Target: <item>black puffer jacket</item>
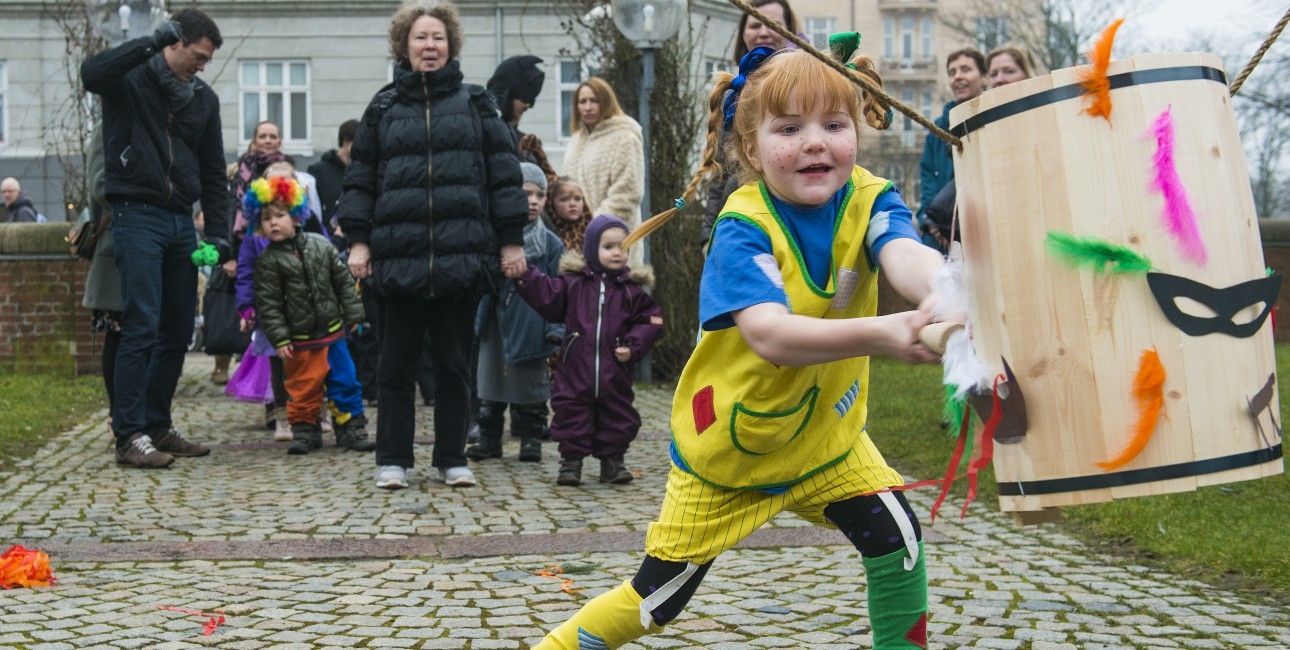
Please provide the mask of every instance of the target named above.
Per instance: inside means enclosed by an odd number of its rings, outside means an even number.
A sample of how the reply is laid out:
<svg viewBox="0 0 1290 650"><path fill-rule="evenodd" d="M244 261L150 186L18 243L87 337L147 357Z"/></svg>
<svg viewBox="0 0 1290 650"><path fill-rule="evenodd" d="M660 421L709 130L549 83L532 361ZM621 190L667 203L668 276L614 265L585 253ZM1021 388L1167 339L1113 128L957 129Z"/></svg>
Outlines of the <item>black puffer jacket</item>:
<svg viewBox="0 0 1290 650"><path fill-rule="evenodd" d="M256 260L254 290L258 316L268 339L277 348L287 344L322 339L341 330L348 323L363 323L364 311L351 275L330 243L319 234L299 232L294 238L281 242L271 243Z"/></svg>
<svg viewBox="0 0 1290 650"><path fill-rule="evenodd" d="M522 245L522 230L527 218L527 203L514 144L491 99L481 86L463 86L459 64L455 59L436 72L414 73L403 63L396 68L394 83L377 93L364 115L354 141L338 212L342 227L350 243L368 243L372 257L372 278L366 285L377 295L472 301L500 286L499 247L511 244Z"/></svg>

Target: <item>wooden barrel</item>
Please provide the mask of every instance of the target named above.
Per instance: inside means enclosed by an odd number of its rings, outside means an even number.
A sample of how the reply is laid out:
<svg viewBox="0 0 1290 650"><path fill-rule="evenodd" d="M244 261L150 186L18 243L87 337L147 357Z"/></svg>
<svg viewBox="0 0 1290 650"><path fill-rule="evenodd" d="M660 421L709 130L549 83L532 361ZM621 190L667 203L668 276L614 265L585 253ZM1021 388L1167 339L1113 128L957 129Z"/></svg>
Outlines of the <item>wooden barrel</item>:
<svg viewBox="0 0 1290 650"><path fill-rule="evenodd" d="M1282 473L1279 405L1276 393L1272 325L1262 302L1248 305L1230 319L1254 334L1186 333L1170 319L1143 274L1099 274L1054 261L1044 245L1049 230L1099 238L1147 256L1155 272L1222 289L1266 276L1246 164L1220 62L1212 54L1146 54L1110 64L1111 120L1084 115L1077 67L991 90L951 110L950 126L964 141L954 161L973 347L980 360L1000 374L1007 362L1024 396L1025 435L995 446L994 465L1003 512L1035 514L1048 508L1173 492ZM1152 187L1157 140L1148 133L1155 118L1169 108L1176 128L1175 164L1209 255L1204 265L1183 254L1161 217L1164 200ZM1163 410L1145 447L1132 461L1115 470L1097 465L1119 456L1131 441L1140 410L1132 389L1143 352L1155 349L1164 369ZM1172 303L1189 316L1206 317L1206 306L1177 297ZM1260 410L1260 397L1271 400Z"/></svg>

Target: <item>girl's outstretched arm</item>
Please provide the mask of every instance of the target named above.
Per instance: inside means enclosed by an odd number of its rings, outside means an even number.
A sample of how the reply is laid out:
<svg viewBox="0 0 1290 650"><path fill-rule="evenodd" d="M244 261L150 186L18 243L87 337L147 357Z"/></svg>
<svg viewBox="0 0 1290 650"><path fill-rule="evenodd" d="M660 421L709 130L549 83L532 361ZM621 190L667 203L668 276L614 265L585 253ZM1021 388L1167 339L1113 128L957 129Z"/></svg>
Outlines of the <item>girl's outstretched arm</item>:
<svg viewBox="0 0 1290 650"><path fill-rule="evenodd" d="M939 356L920 342L917 335L920 329L931 322L930 310L924 309L873 317L844 319L823 319L789 313L785 305L768 301L732 313L735 323L753 351L769 362L782 366L807 366L862 356L885 356L913 364L929 363L939 360Z"/></svg>

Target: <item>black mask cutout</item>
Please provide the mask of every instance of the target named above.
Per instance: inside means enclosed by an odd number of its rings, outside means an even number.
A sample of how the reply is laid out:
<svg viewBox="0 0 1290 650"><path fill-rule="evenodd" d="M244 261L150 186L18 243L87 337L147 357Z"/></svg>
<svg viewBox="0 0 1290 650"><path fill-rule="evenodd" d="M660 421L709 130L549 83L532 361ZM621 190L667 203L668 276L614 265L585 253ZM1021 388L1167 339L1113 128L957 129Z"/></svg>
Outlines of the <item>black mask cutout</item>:
<svg viewBox="0 0 1290 650"><path fill-rule="evenodd" d="M1219 289L1179 276L1153 272L1147 274L1148 284L1158 304L1169 321L1188 336L1201 336L1213 333L1223 333L1238 338L1245 338L1254 335L1262 326L1276 302L1284 276L1276 274ZM1175 302L1177 297L1187 297L1213 310L1215 316L1199 317L1184 313ZM1250 322L1238 325L1232 320L1239 311L1259 303L1264 305L1262 312Z"/></svg>
<svg viewBox="0 0 1290 650"><path fill-rule="evenodd" d="M1006 398L1001 397L1000 404L1003 413L993 435L994 440L1002 444L1011 444L1021 442L1025 437L1028 425L1024 395L1006 359L1002 359L1005 373L1008 394ZM989 421L993 410L993 399L991 390L981 393L973 391L967 396L970 403L984 424Z"/></svg>

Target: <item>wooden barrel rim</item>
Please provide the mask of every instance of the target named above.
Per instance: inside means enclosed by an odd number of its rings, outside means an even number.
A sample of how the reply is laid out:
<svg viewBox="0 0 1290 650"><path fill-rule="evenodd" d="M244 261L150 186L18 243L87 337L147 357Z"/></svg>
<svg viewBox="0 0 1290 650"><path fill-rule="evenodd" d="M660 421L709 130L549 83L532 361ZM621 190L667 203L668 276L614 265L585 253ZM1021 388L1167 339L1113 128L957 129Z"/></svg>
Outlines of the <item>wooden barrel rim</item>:
<svg viewBox="0 0 1290 650"><path fill-rule="evenodd" d="M1274 446L1221 457L1163 466L1076 477L1030 481L997 482L999 496L1029 496L1112 488L1116 487L1210 474L1253 466L1275 461L1283 457L1282 443Z"/></svg>
<svg viewBox="0 0 1290 650"><path fill-rule="evenodd" d="M993 122L1034 109L1081 96L1085 92L1081 84L1075 83L1032 94L985 110L950 128L951 134L960 138ZM1226 88L1227 84L1225 73L1217 68L1196 65L1159 68L1126 72L1108 76L1111 90L1143 84L1177 81L1206 80L1218 82Z"/></svg>

